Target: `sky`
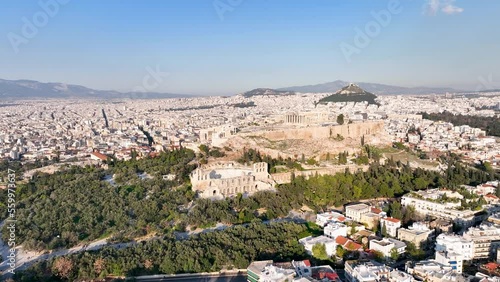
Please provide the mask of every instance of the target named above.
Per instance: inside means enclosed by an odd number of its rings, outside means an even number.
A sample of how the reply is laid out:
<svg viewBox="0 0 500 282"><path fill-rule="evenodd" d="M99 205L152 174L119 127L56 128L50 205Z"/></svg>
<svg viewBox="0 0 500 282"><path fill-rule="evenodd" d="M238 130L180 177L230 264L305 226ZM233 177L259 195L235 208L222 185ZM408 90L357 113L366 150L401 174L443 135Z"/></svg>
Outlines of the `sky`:
<svg viewBox="0 0 500 282"><path fill-rule="evenodd" d="M379 83L411 87L416 86L451 87L459 89L500 88L500 34L498 30L500 23L500 1L491 0L203 0L6 0L0 2L0 79L25 79L83 85L92 88L125 91L148 91L203 95L230 95L261 87L274 88L322 83L338 80Z"/></svg>

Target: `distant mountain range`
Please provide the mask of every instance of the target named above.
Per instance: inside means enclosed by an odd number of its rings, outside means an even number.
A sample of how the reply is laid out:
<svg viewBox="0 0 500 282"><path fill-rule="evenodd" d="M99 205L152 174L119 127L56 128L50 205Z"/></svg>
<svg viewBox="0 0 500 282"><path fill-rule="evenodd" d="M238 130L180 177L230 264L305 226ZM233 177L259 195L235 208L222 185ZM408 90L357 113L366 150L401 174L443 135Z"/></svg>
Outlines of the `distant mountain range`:
<svg viewBox="0 0 500 282"><path fill-rule="evenodd" d="M121 99L125 98L138 99L150 99L171 98L194 97L189 95L167 93L149 92L122 92L110 90L97 90L88 88L83 86L60 83L46 83L30 80L8 80L0 79L0 99L20 99L43 98L71 98L94 99Z"/></svg>
<svg viewBox="0 0 500 282"><path fill-rule="evenodd" d="M246 92L242 94L242 96L247 97L269 95L269 96L280 95L292 95L297 94L293 91L286 91L278 90L267 88L258 88Z"/></svg>
<svg viewBox="0 0 500 282"><path fill-rule="evenodd" d="M31 80L8 80L0 79L0 99L21 99L44 98L70 98L93 99L122 99L126 98L137 99L185 98L190 97L197 97L194 95L153 92L122 92L111 90L97 90L78 85L59 83L47 83ZM288 87L276 89L263 88L259 88L240 94L245 97L249 97L263 95L292 95L297 92L306 93L333 93L350 83L345 81L338 80L328 83L313 85ZM367 92L378 95L409 94L429 94L434 93L439 94L449 92L463 92L458 90L450 88L414 87L410 88L404 87L372 83L365 83L361 82L356 84Z"/></svg>
<svg viewBox="0 0 500 282"><path fill-rule="evenodd" d="M380 105L376 101L377 96L367 91L352 83L337 91L333 94L321 99L317 102L320 104L325 104L329 102L337 103L338 102L368 102L368 104L373 104Z"/></svg>
<svg viewBox="0 0 500 282"><path fill-rule="evenodd" d="M462 91L450 88L421 87L404 87L388 85L383 84L359 82L355 82L357 85L368 92L378 95L411 94L442 94L448 92L460 92ZM335 81L321 84L301 86L295 86L275 89L278 91L291 91L305 93L334 93L339 89L345 86L350 84L350 82L339 80Z"/></svg>

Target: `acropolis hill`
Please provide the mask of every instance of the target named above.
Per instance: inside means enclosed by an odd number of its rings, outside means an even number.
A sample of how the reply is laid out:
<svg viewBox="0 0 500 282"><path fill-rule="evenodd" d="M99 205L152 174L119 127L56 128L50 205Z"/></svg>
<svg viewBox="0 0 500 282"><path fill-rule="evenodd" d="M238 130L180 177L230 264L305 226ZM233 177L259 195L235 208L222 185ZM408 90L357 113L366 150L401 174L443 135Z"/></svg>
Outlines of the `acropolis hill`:
<svg viewBox="0 0 500 282"><path fill-rule="evenodd" d="M390 140L384 131L384 124L381 120L368 122L326 126L315 126L299 128L282 128L243 133L227 140L227 144L237 148L242 147L259 149L272 156L283 156L298 157L304 154L308 157L320 158L328 153L334 155L345 151L351 153L359 151L362 137L367 143L379 145L386 145L390 144Z"/></svg>

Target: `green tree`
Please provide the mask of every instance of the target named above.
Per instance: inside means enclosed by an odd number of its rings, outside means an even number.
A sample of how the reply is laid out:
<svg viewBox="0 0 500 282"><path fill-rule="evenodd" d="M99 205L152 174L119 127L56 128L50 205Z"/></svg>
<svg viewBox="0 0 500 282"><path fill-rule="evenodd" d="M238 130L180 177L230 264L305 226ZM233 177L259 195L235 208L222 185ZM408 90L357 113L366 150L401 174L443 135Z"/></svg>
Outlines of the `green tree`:
<svg viewBox="0 0 500 282"><path fill-rule="evenodd" d="M414 221L416 213L415 208L414 206L410 205L408 206L406 206L404 210L403 221L404 224L408 224L410 222Z"/></svg>
<svg viewBox="0 0 500 282"><path fill-rule="evenodd" d="M347 164L347 156L346 152L341 152L338 157L339 159L339 164Z"/></svg>
<svg viewBox="0 0 500 282"><path fill-rule="evenodd" d="M425 258L425 252L420 248L416 248L415 244L411 242L407 242L407 246L406 251L410 257L414 260L421 260Z"/></svg>
<svg viewBox="0 0 500 282"><path fill-rule="evenodd" d="M373 259L378 262L383 262L385 258L383 254L379 251L373 251Z"/></svg>
<svg viewBox="0 0 500 282"><path fill-rule="evenodd" d="M399 254L396 248L392 248L394 249L391 249L390 256L392 260L397 261L399 257Z"/></svg>
<svg viewBox="0 0 500 282"><path fill-rule="evenodd" d="M372 226L373 226L372 230L376 235L377 233L379 228L379 224L378 220L374 219L373 222Z"/></svg>
<svg viewBox="0 0 500 282"><path fill-rule="evenodd" d="M314 257L321 260L327 260L329 257L326 251L326 248L324 244L322 244L318 243L313 246L312 251Z"/></svg>
<svg viewBox="0 0 500 282"><path fill-rule="evenodd" d="M390 204L390 216L397 219L403 219L402 207L400 203L397 201L395 201Z"/></svg>
<svg viewBox="0 0 500 282"><path fill-rule="evenodd" d="M208 155L209 151L209 147L207 145L203 144L202 143L199 147L200 151L206 155Z"/></svg>
<svg viewBox="0 0 500 282"><path fill-rule="evenodd" d="M353 221L351 224L350 235L352 235L356 233L356 225Z"/></svg>
<svg viewBox="0 0 500 282"><path fill-rule="evenodd" d="M339 125L343 125L344 123L344 116L345 115L341 114L337 116L337 122Z"/></svg>
<svg viewBox="0 0 500 282"><path fill-rule="evenodd" d="M317 163L317 161L312 157L308 159L306 163L309 165L316 165Z"/></svg>
<svg viewBox="0 0 500 282"><path fill-rule="evenodd" d="M346 251L341 245L337 245L336 248L336 253L337 257L342 258L343 258L346 253Z"/></svg>
<svg viewBox="0 0 500 282"><path fill-rule="evenodd" d="M387 233L386 223L385 225L382 221L381 235L384 237L387 237L388 236Z"/></svg>

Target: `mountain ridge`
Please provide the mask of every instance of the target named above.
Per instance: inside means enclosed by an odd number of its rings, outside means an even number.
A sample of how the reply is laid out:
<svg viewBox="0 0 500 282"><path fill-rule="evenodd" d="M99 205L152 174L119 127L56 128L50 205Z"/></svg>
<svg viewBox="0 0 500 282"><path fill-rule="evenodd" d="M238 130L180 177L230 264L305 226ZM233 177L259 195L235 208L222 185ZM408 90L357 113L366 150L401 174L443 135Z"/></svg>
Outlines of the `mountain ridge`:
<svg viewBox="0 0 500 282"><path fill-rule="evenodd" d="M195 97L195 96L183 94L153 92L123 92L112 90L98 90L79 85L54 82L41 82L34 80L23 79L13 80L0 79L0 98L17 99L50 98L69 98L92 99L100 98L105 99L123 99L127 98L134 99L149 99L172 98L180 98Z"/></svg>
<svg viewBox="0 0 500 282"><path fill-rule="evenodd" d="M297 94L293 91L280 90L268 88L255 88L255 89L248 91L245 92L241 94L243 97L247 97L247 98L255 96L262 96L267 95L271 96L284 95L292 95Z"/></svg>
<svg viewBox="0 0 500 282"><path fill-rule="evenodd" d="M378 95L389 95L400 94L404 95L415 94L443 94L447 92L460 92L462 91L451 88L429 87L406 87L375 83L357 82L353 82L368 92ZM335 80L335 81L318 84L277 88L278 91L291 91L303 93L335 93L339 89L350 84L350 82L339 80Z"/></svg>

